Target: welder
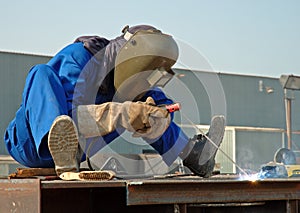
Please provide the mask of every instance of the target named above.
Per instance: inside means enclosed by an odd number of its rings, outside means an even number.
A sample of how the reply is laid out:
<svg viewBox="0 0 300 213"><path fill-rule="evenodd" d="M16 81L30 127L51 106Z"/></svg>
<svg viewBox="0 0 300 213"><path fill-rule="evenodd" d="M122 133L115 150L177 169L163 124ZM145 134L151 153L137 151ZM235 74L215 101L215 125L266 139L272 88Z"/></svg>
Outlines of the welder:
<svg viewBox="0 0 300 213"><path fill-rule="evenodd" d="M146 141L160 154L167 165L171 165L174 160L179 156L183 159L183 163L195 174L205 177L211 176L215 161L214 160L217 149L210 145L205 137L198 136L191 139L185 135L178 125L173 122L173 114L158 106L167 105L173 103L159 88L163 86L175 75L171 68L178 58L178 46L172 37L149 25L138 25L131 27L126 26L122 31L122 35L111 40L97 36L84 36L80 37L57 53L47 64L34 65L28 74L22 96L22 103L15 116L7 128L4 137L7 149L13 158L21 164L28 167L55 167L57 174L68 171L78 171L87 146L81 146L83 140L87 145L91 139L96 139L108 144L120 135L126 130L133 133L133 137L141 137ZM224 129L224 117L218 116L212 124L213 130L207 134L219 146L222 140Z"/></svg>

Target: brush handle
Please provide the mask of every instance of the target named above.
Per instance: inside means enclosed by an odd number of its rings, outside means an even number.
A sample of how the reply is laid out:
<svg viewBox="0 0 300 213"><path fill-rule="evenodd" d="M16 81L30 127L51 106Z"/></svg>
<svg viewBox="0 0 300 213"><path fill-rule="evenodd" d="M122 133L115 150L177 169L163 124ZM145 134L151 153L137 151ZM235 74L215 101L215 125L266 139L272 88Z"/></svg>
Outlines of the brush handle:
<svg viewBox="0 0 300 213"><path fill-rule="evenodd" d="M62 173L59 177L63 180L82 180L79 178L79 174L81 173L71 172L66 172Z"/></svg>

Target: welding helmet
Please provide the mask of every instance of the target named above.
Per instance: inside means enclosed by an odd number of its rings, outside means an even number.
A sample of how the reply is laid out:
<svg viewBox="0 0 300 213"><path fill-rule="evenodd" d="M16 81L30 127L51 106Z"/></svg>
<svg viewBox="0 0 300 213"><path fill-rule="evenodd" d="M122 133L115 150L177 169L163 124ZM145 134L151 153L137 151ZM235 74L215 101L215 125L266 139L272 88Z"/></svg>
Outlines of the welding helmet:
<svg viewBox="0 0 300 213"><path fill-rule="evenodd" d="M124 28L123 33L124 38L127 40L126 42L119 51L116 57L114 76L114 86L115 86L118 99L123 101L130 100L130 101L138 99L140 96L151 88L156 86L161 87L165 86L174 74L171 68L176 62L178 57L178 46L172 36L165 34L153 27L146 25L142 25L129 28L128 26Z"/></svg>

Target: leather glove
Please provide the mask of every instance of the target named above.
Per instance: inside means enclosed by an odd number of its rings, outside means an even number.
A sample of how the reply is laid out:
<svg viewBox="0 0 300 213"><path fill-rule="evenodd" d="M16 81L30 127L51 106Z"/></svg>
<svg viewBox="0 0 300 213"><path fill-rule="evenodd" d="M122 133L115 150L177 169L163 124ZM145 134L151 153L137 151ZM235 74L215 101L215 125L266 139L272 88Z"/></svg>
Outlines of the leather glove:
<svg viewBox="0 0 300 213"><path fill-rule="evenodd" d="M78 127L79 132L87 138L89 137L102 136L114 131L118 127L122 127L133 133L133 137L144 137L150 139L155 139L161 136L168 127L171 121L171 117L167 110L155 106L154 100L149 96L145 102L133 102L127 101L123 103L110 102L99 105L83 105L79 106L77 111Z"/></svg>

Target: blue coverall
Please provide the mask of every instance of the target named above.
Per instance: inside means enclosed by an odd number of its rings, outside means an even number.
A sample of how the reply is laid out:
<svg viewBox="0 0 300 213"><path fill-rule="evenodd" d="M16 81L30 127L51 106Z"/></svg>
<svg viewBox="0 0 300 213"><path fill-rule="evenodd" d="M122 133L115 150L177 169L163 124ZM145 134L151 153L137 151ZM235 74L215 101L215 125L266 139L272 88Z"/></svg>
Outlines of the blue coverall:
<svg viewBox="0 0 300 213"><path fill-rule="evenodd" d="M99 79L104 79L107 73L100 73L105 61L98 57L94 57L85 47L83 42L75 42L65 47L59 52L46 64L35 65L30 71L26 79L25 87L23 92L21 105L16 113L15 117L10 123L6 130L4 137L7 149L11 156L22 165L29 167L54 167L54 163L48 148L47 136L53 121L58 115L68 115L73 117L75 107L81 104L101 104L107 102L112 101L115 93L113 78L106 78L106 88L100 90ZM187 137L175 123L171 122L170 126L160 138L155 141L149 141L152 147L161 154L165 162L169 165L174 161L186 145L188 141ZM145 101L146 97L150 96L155 100L156 104L168 104L173 102L164 95L160 89L155 88L147 93L141 101ZM101 138L108 144L119 136L119 132L115 131ZM89 94L96 89L95 96ZM104 52L100 57L107 57ZM113 60L113 55L110 59Z"/></svg>

